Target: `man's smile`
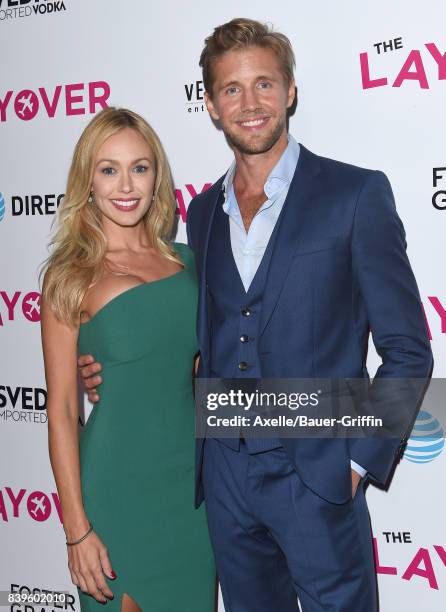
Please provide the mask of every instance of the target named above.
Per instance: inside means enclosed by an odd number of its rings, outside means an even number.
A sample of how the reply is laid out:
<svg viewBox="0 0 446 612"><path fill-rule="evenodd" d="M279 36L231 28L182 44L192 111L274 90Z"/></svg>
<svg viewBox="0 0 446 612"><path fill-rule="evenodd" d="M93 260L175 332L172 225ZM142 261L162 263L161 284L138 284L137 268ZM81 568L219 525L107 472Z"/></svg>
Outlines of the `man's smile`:
<svg viewBox="0 0 446 612"><path fill-rule="evenodd" d="M261 117L258 117L236 121L237 125L246 130L255 131L261 129L269 122L270 118L269 116L265 116Z"/></svg>

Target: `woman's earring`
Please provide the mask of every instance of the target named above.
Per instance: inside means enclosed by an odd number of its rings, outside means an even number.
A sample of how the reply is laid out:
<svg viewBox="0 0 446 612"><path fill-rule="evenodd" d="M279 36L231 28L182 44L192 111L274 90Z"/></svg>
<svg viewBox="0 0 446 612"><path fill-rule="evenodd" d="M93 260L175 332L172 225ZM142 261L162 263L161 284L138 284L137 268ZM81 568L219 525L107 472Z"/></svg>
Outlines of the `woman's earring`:
<svg viewBox="0 0 446 612"><path fill-rule="evenodd" d="M93 204L94 202L94 198L93 191L91 191L89 196L88 201L89 204Z"/></svg>

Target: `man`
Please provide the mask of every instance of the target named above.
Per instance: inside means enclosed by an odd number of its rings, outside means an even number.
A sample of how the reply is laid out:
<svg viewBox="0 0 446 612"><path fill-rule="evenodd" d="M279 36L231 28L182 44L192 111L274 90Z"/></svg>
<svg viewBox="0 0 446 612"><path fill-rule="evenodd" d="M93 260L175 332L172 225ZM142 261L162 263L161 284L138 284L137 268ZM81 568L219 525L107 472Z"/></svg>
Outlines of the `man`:
<svg viewBox="0 0 446 612"><path fill-rule="evenodd" d="M314 155L287 134L287 115L295 98L294 57L288 38L255 21L237 18L215 29L206 42L201 57L206 104L212 119L220 125L235 156L233 165L210 189L192 200L187 219L188 241L195 254L200 283L198 326L200 353L199 376L206 378L365 378L369 328L382 361L375 378L429 378L433 362L416 284L406 255L404 229L397 214L389 182L383 173L355 167ZM348 612L372 612L377 609L376 584L369 517L363 489L366 476L384 485L406 440L251 438L197 440L197 505L205 498L209 525L226 612L289 612L298 610L296 593L305 612L339 611ZM93 375L98 366L85 366L84 377ZM87 385L94 389L98 380L93 377Z"/></svg>

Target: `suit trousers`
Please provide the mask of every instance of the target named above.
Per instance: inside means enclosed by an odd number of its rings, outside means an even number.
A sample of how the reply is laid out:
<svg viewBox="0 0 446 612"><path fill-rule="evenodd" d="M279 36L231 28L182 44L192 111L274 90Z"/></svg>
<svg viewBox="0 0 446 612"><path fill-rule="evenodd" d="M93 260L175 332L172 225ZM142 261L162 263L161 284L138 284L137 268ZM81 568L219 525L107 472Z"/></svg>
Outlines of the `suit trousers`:
<svg viewBox="0 0 446 612"><path fill-rule="evenodd" d="M207 439L205 443L202 476L209 529L225 606L225 612L294 612L299 610L298 597L303 612L375 612L377 608L377 590L370 520L364 492L364 478L360 482L354 498L343 504L334 504L320 497L304 485L283 449L279 448L255 454L249 454L245 445L240 444L240 451L236 451L213 439Z"/></svg>

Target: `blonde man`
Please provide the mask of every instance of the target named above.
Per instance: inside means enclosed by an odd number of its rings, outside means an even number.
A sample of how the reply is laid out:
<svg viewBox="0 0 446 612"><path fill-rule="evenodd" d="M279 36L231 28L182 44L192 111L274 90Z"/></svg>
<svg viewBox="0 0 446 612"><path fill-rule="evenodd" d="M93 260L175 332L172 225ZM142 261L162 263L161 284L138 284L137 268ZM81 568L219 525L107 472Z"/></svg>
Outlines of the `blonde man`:
<svg viewBox="0 0 446 612"><path fill-rule="evenodd" d="M382 172L363 169L314 155L287 133L287 117L295 101L294 58L289 39L265 25L249 19L235 19L216 28L206 40L201 59L207 109L222 130L234 153L234 164L210 189L192 200L187 218L188 240L195 254L200 282L198 328L201 353L199 375L208 378L368 378L366 363L369 328L383 362L375 377L428 379L433 365L417 287L405 251L404 229L396 212L390 184ZM404 444L404 439L309 439L274 438L259 440L238 437L234 439L206 439L197 441L196 504L205 498L208 520L226 612L289 612L298 610L297 594L304 612L374 612L378 608L369 516L363 488L367 476L384 485ZM407 409L415 412L420 398L412 397ZM96 372L97 364L84 369L86 378ZM99 381L94 375L87 385L94 389Z"/></svg>

